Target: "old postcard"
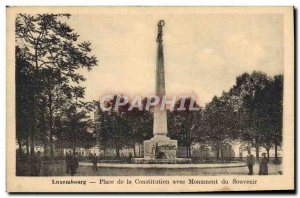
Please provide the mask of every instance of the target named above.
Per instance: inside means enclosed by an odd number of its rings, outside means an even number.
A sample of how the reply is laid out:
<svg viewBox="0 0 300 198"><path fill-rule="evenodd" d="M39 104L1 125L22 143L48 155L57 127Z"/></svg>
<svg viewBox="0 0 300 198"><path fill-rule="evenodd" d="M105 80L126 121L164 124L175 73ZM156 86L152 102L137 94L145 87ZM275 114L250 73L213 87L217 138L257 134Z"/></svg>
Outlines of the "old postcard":
<svg viewBox="0 0 300 198"><path fill-rule="evenodd" d="M294 44L293 7L7 7L7 192L190 192L295 190L294 146Z"/></svg>

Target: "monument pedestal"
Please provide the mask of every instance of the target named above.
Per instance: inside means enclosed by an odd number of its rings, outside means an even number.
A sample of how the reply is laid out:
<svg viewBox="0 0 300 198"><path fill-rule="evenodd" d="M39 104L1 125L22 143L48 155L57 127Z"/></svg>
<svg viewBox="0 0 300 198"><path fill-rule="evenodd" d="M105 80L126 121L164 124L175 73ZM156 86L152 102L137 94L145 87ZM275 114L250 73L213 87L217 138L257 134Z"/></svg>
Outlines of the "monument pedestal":
<svg viewBox="0 0 300 198"><path fill-rule="evenodd" d="M155 136L149 140L144 141L144 158L147 159L172 159L176 158L177 142L177 140L172 140L168 137L164 135L157 135Z"/></svg>
<svg viewBox="0 0 300 198"><path fill-rule="evenodd" d="M172 140L168 137L164 135L155 135L154 137L149 140L144 141L144 158L132 158L132 163L141 164L187 164L191 163L191 159L185 158L176 158L177 146L177 140Z"/></svg>

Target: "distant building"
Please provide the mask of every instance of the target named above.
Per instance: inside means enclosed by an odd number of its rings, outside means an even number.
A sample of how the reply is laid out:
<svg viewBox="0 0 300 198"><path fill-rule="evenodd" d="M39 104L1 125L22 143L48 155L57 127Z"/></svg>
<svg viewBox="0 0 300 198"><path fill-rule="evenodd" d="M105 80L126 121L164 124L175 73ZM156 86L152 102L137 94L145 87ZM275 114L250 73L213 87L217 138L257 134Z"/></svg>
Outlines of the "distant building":
<svg viewBox="0 0 300 198"><path fill-rule="evenodd" d="M233 146L234 152L238 154L237 155L236 157L246 157L248 154L248 149L247 145L246 145L238 141L232 144ZM269 151L270 157L275 157L275 150L272 146ZM259 149L259 153L260 157L263 152L267 153L266 149L262 147L260 147ZM280 147L278 147L278 149L277 153L278 157L282 157L282 148ZM255 148L251 148L251 151L254 156L256 152Z"/></svg>

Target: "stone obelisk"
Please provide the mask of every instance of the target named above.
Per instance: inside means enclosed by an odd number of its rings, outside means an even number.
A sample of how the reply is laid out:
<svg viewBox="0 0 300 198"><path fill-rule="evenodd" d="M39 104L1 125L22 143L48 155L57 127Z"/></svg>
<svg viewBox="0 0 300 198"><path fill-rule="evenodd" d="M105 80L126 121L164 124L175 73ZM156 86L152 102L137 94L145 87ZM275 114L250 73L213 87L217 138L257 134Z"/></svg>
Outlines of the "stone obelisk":
<svg viewBox="0 0 300 198"><path fill-rule="evenodd" d="M167 115L166 110L165 108L161 110L161 101L163 97L165 94L165 83L164 64L163 45L163 41L162 37L163 35L163 31L162 29L164 25L164 21L162 19L158 24L158 33L156 41L157 43L157 49L156 76L156 80L155 93L160 99L160 103L154 107L154 116L153 131L153 135L156 136L166 136L167 134Z"/></svg>
<svg viewBox="0 0 300 198"><path fill-rule="evenodd" d="M157 45L157 49L156 76L155 93L160 99L160 103L154 106L154 114L153 133L154 137L149 140L144 141L144 159L154 163L157 161L162 162L169 163L175 162L177 145L177 140L171 140L167 135L167 113L165 108L161 110L161 101L165 93L165 80L164 65L163 42L162 35L163 37L163 29L162 29L165 24L164 20L160 20L157 25L158 27L158 34L156 39Z"/></svg>

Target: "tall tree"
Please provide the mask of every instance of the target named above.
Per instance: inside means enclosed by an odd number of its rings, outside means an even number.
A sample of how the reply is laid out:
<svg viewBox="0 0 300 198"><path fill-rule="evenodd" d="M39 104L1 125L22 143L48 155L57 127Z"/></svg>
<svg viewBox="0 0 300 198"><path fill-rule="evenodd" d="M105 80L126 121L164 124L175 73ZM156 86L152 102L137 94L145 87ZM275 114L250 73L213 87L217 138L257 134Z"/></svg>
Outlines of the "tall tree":
<svg viewBox="0 0 300 198"><path fill-rule="evenodd" d="M92 127L92 122L88 115L89 111L88 112L84 105L79 104L74 104L70 106L65 110L64 109L64 114L61 120L60 119L61 123L60 133L61 141L60 139L61 144L60 146L64 148L71 148L74 152L77 147L90 148L93 144L94 143ZM63 140L67 140L68 141L63 141Z"/></svg>
<svg viewBox="0 0 300 198"><path fill-rule="evenodd" d="M141 145L143 145L143 141L149 139L153 136L153 115L152 111L151 111L146 110L147 98L143 98L142 100L141 98L141 108L135 107L130 111L128 111L130 131L129 142L133 142L133 148L134 148L137 143L139 146L139 158L141 155ZM134 151L134 156L137 156L135 150L135 148ZM152 106L151 109L152 110Z"/></svg>
<svg viewBox="0 0 300 198"><path fill-rule="evenodd" d="M263 109L263 104L264 98L262 94L262 90L266 88L270 82L270 77L264 73L260 72L254 72L251 74L245 73L237 78L236 83L233 87L228 93L235 99L237 105L236 108L238 109L240 118L240 129L241 134L240 136L243 141L247 141L250 145L254 146L256 150L256 158L259 159L259 149L263 144L264 136L262 132L264 124L264 117L266 112Z"/></svg>
<svg viewBox="0 0 300 198"><path fill-rule="evenodd" d="M104 150L108 148L114 148L116 151L116 157L120 158L120 151L124 146L128 146L129 128L129 124L126 120L126 117L127 113L126 108L121 107L116 109L114 108L118 97L121 97L117 95L116 94L113 98L106 101L106 105L112 108L109 109L111 110L106 111L102 111L102 110L99 105L98 116L98 124L100 127L98 131L98 141L100 148L104 149Z"/></svg>
<svg viewBox="0 0 300 198"><path fill-rule="evenodd" d="M262 129L264 147L266 148L268 156L269 158L269 151L272 146L276 147L275 148L275 160L278 161L278 148L281 144L282 138L282 128L283 106L282 102L283 98L283 75L276 75L271 80L269 84L257 95L261 95L262 100L261 101L260 112L261 110L261 118L263 122L261 129Z"/></svg>
<svg viewBox="0 0 300 198"><path fill-rule="evenodd" d="M218 160L221 156L222 152L219 152L222 150L223 146L227 141L236 139L238 130L238 127L236 122L237 118L237 113L232 105L231 105L229 96L224 92L221 97L214 97L210 103L206 105L203 114L203 123L204 127L203 128L204 132L207 136L208 141L212 144L216 151L216 156Z"/></svg>
<svg viewBox="0 0 300 198"><path fill-rule="evenodd" d="M31 123L33 122L31 114L32 113L33 99L32 101L33 95L31 94L32 80L32 75L30 72L31 64L27 61L28 57L28 51L17 46L15 50L16 58L16 134L17 142L19 146L19 154L22 155L22 147L25 143L26 146L27 154L29 154L29 138L31 127Z"/></svg>
<svg viewBox="0 0 300 198"><path fill-rule="evenodd" d="M275 148L275 159L278 163L278 145L279 147L282 143L282 136L283 116L283 75L276 75L274 78L273 84L274 84L273 90L273 94L274 100L271 110L272 119L272 123L274 130L273 136L274 140Z"/></svg>
<svg viewBox="0 0 300 198"><path fill-rule="evenodd" d="M202 126L201 109L198 111L194 111L189 109L190 105L193 105L194 108L200 106L197 104L191 104L191 98L186 98L181 108L183 108L186 110L181 110L179 109L181 104L181 99L178 100L175 105L174 111L168 112L168 130L170 133L171 138L177 139L180 146L185 146L186 148L186 155L187 157L191 157L191 148L194 143L200 140L201 134L199 134L199 130L200 131Z"/></svg>
<svg viewBox="0 0 300 198"><path fill-rule="evenodd" d="M112 108L108 111L103 111L100 107L99 102L95 102L97 109L95 121L95 130L97 134L99 145L99 147L105 151L108 148L114 148L118 157L120 156L119 150L125 147L132 148L134 152L134 156L137 156L135 148L136 144L138 144L140 149L144 140L148 139L152 136L153 124L153 117L151 112L145 110L146 102L146 98L141 101L142 103L142 109L135 107L129 111L130 103L127 104L116 109ZM116 94L113 99L106 101L107 107L114 107L116 100L118 96ZM139 148L139 156L141 155L141 151Z"/></svg>
<svg viewBox="0 0 300 198"><path fill-rule="evenodd" d="M83 89L79 86L71 87L71 83L79 84L81 81L85 80L83 76L76 71L80 68L87 68L89 71L93 66L97 65L97 61L96 57L90 55L91 49L91 43L85 41L81 43L77 41L79 36L72 28L62 21L70 18L70 14L40 14L34 15L18 14L16 18L16 42L19 47L27 51L27 57L26 59L30 66L28 70L32 77L31 92L29 95L32 95L32 112L31 110L32 119L30 132L31 148L31 153L34 153L35 139L38 131L37 126L38 121L37 112L39 109L39 100L45 100L47 104L49 140L51 146L52 144L54 132L54 112L59 110L54 109L55 103L55 95L62 92L57 89L71 90L77 95L75 99L81 98L83 94L77 92L83 92Z"/></svg>

